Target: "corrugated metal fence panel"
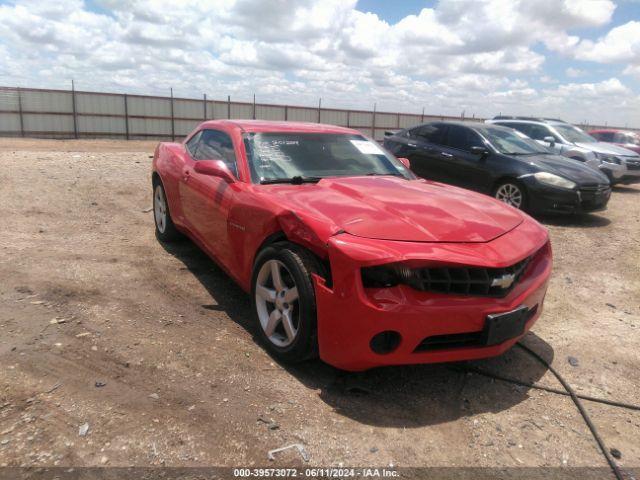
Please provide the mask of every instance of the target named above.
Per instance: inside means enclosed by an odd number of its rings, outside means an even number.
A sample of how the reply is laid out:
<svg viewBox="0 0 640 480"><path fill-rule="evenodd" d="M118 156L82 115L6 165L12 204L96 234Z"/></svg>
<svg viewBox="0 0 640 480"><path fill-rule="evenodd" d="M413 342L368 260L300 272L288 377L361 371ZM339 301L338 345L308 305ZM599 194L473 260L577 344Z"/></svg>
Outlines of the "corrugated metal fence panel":
<svg viewBox="0 0 640 480"><path fill-rule="evenodd" d="M171 119L152 119L148 118L144 119L138 118L129 118L129 128L131 136L144 135L151 136L155 135L162 136L171 136Z"/></svg>
<svg viewBox="0 0 640 480"><path fill-rule="evenodd" d="M321 110L320 121L321 123L342 126L348 126L349 119L349 115L347 111L341 110Z"/></svg>
<svg viewBox="0 0 640 480"><path fill-rule="evenodd" d="M368 112L352 112L350 115L350 125L357 127L366 127L372 125L373 118L373 114Z"/></svg>
<svg viewBox="0 0 640 480"><path fill-rule="evenodd" d="M310 108L288 107L288 121L316 122L318 121L318 110Z"/></svg>
<svg viewBox="0 0 640 480"><path fill-rule="evenodd" d="M13 132L20 133L20 118L19 114L15 113L0 113L0 132L8 133Z"/></svg>
<svg viewBox="0 0 640 480"><path fill-rule="evenodd" d="M256 105L256 119L268 120L281 121L285 120L285 107L277 106Z"/></svg>
<svg viewBox="0 0 640 480"><path fill-rule="evenodd" d="M213 114L209 116L209 118L218 119L225 119L229 118L228 115L228 106L227 102L221 102L215 101L217 102L213 102Z"/></svg>
<svg viewBox="0 0 640 480"><path fill-rule="evenodd" d="M191 100L185 100L182 99L178 100L174 100L174 114L175 118L203 119L204 114L204 110L203 101Z"/></svg>
<svg viewBox="0 0 640 480"><path fill-rule="evenodd" d="M111 95L88 93L84 93L76 92L76 109L77 113L86 113L118 115L125 115L124 99L124 95Z"/></svg>
<svg viewBox="0 0 640 480"><path fill-rule="evenodd" d="M0 88L0 110L8 110L17 111L19 108L18 92L14 89L10 89Z"/></svg>
<svg viewBox="0 0 640 480"><path fill-rule="evenodd" d="M249 119L253 118L253 105L249 104L239 104L231 102L231 119Z"/></svg>
<svg viewBox="0 0 640 480"><path fill-rule="evenodd" d="M375 119L375 123L376 127L391 128L397 128L398 118L398 114L388 113L376 113Z"/></svg>
<svg viewBox="0 0 640 480"><path fill-rule="evenodd" d="M128 96L128 114L135 116L169 117L171 116L171 101L167 98L146 97L136 96Z"/></svg>
<svg viewBox="0 0 640 480"><path fill-rule="evenodd" d="M64 92L21 90L22 107L23 111L48 112L66 112L71 113L73 109L71 92Z"/></svg>
<svg viewBox="0 0 640 480"><path fill-rule="evenodd" d="M59 115L49 114L45 115L35 114L24 114L23 117L25 132L37 132L73 133L73 115Z"/></svg>
<svg viewBox="0 0 640 480"><path fill-rule="evenodd" d="M174 120L174 126L176 138L185 136L191 132L201 121L199 120Z"/></svg>
<svg viewBox="0 0 640 480"><path fill-rule="evenodd" d="M79 135L88 134L103 134L106 136L116 134L126 135L126 128L125 119L121 117L100 116L84 115L77 116L77 122Z"/></svg>
<svg viewBox="0 0 640 480"><path fill-rule="evenodd" d="M399 120L401 130L402 129L409 128L420 124L422 117L418 115L401 114Z"/></svg>

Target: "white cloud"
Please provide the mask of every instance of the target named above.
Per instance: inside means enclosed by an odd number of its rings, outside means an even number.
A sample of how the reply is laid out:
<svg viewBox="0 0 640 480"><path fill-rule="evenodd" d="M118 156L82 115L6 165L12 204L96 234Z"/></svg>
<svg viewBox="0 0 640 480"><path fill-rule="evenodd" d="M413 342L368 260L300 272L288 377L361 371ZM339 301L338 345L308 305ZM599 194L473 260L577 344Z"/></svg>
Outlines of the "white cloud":
<svg viewBox="0 0 640 480"><path fill-rule="evenodd" d="M585 71L577 68L572 67L568 67L565 71L565 75L570 78L577 78L585 75L586 73Z"/></svg>
<svg viewBox="0 0 640 480"><path fill-rule="evenodd" d="M324 104L368 108L376 101L379 108L420 111L423 104L431 112L456 114L463 110L492 116L498 108L532 108L545 104L546 95L562 106L572 94L596 105L600 94L612 106L611 90L620 95L625 87L616 79L598 84L559 85L544 69L545 58L535 46L542 44L557 54L582 55L590 61L630 61L626 73L638 74L636 21L613 29L607 36L590 44L574 35L572 29L600 27L610 22L616 5L609 0L440 0L434 8L425 8L392 25L372 13L357 11L357 0L185 0L168 5L161 0L97 0L104 13L92 12L83 1L22 0L0 5L0 85L66 87L72 77L80 89L164 93L171 85L178 95L199 95L203 92L222 99L228 94L249 99L254 92L261 101L313 104L322 95ZM553 86L539 91L530 81ZM579 75L575 69L567 69L567 76Z"/></svg>

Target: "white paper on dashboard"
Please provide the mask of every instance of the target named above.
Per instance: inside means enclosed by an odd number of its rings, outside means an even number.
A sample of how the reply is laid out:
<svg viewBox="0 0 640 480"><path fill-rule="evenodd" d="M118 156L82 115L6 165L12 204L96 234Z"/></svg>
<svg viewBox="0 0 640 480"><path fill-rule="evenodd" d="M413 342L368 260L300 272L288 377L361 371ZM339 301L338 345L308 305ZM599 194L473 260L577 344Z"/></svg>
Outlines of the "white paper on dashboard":
<svg viewBox="0 0 640 480"><path fill-rule="evenodd" d="M364 154L383 155L384 153L378 146L378 145L372 142L365 140L351 140L351 142L360 152Z"/></svg>

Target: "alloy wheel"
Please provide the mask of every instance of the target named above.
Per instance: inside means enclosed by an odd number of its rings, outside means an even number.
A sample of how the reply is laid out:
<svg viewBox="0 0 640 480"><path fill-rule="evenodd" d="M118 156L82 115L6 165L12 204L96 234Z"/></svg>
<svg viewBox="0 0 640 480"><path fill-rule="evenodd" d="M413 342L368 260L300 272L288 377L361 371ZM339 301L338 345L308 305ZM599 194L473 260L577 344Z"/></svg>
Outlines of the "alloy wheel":
<svg viewBox="0 0 640 480"><path fill-rule="evenodd" d="M292 344L297 335L299 325L298 290L292 275L284 264L278 260L272 259L267 261L261 266L256 279L255 297L257 312L261 327L269 341L281 348L287 347Z"/></svg>
<svg viewBox="0 0 640 480"><path fill-rule="evenodd" d="M160 233L164 233L166 228L167 222L167 211L165 199L162 187L161 185L157 185L154 192L154 216L157 228Z"/></svg>
<svg viewBox="0 0 640 480"><path fill-rule="evenodd" d="M523 195L521 189L517 185L510 183L505 183L499 187L496 191L495 198L503 202L516 208L521 208L523 200Z"/></svg>

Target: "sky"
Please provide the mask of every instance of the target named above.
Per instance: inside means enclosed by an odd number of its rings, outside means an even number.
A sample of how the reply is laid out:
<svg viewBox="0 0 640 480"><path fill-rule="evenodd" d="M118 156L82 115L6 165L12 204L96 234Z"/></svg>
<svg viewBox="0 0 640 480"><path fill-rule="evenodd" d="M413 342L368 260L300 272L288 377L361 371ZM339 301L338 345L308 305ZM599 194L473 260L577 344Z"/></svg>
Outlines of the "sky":
<svg viewBox="0 0 640 480"><path fill-rule="evenodd" d="M321 97L323 106L368 109L383 111L459 115L489 117L500 114L560 117L572 122L640 127L640 0L222 0L165 2L152 0L0 0L0 86L69 88L72 78L78 90L167 95L172 87L176 96L221 99L250 100L255 93L258 102L316 106Z"/></svg>

